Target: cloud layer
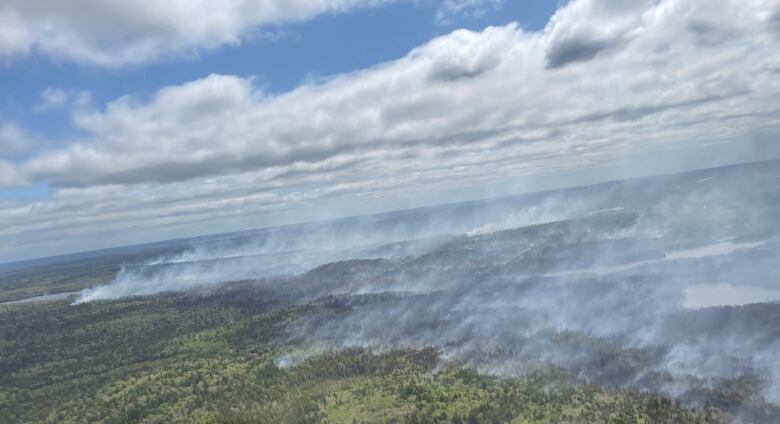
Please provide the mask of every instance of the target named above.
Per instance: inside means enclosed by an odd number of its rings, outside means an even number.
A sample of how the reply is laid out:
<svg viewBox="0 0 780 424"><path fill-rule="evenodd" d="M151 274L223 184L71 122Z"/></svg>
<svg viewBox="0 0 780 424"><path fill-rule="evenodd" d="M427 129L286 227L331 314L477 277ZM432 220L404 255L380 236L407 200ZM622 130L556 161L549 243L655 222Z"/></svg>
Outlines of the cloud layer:
<svg viewBox="0 0 780 424"><path fill-rule="evenodd" d="M339 13L360 7L375 6L393 0L270 0L264 1L232 0L216 3L204 0L187 0L167 1L139 0L128 2L120 2L109 0L82 0L66 2L52 2L44 0L9 0L0 5L0 60L26 55L32 52L37 52L62 60L102 66L113 66L139 64L170 56L192 55L202 50L237 44L249 38L263 36L262 28L283 24L308 20L324 13Z"/></svg>
<svg viewBox="0 0 780 424"><path fill-rule="evenodd" d="M221 219L226 217L291 209L326 200L384 195L395 191L474 183L512 176L551 173L611 163L625 155L668 145L731 140L780 131L780 65L776 53L780 48L776 3L768 0L660 1L578 0L560 9L542 32L526 32L514 24L476 32L459 30L415 49L401 59L273 96L263 92L249 79L221 74L161 89L149 98L124 96L96 110L74 111L73 122L85 136L21 162L0 161L0 188L46 181L62 189L51 199L32 204L0 203L0 221L11 223L0 230L0 239L35 241L38 233L53 237L110 228L155 228L169 223ZM358 2L326 2L339 9ZM302 10L290 20L308 16Z"/></svg>
<svg viewBox="0 0 780 424"><path fill-rule="evenodd" d="M487 13L492 10L498 10L504 6L505 0L444 0L439 7L435 17L438 22L444 24L451 23L454 17L458 16L479 17Z"/></svg>

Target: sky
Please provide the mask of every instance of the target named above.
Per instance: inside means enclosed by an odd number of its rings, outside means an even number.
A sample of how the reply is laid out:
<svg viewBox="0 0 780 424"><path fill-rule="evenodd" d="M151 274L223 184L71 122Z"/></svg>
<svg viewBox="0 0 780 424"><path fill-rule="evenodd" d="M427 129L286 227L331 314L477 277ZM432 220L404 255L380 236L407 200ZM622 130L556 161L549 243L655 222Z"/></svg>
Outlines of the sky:
<svg viewBox="0 0 780 424"><path fill-rule="evenodd" d="M49 0L8 0L0 3L0 262L167 239L397 209L780 157L777 139L780 122L780 5L776 0L310 0L151 1L75 0L66 4Z"/></svg>

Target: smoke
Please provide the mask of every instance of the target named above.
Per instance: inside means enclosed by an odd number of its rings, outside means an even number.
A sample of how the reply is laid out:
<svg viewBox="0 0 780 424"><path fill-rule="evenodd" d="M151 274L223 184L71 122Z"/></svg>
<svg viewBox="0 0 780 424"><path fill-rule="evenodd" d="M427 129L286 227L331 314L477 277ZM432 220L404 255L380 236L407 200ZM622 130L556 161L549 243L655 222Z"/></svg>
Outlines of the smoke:
<svg viewBox="0 0 780 424"><path fill-rule="evenodd" d="M204 241L182 252L124 268L112 283L85 291L78 302L218 286L223 282L253 280L250 286L267 296L315 306L290 325L281 343L299 348L279 358L280 366L293 366L309 354L330 348L363 347L380 350L404 347L438 347L445 357L496 375L522 375L537 367L556 365L587 382L657 391L699 405L715 400L734 410L749 404L746 421L775 422L780 415L780 321L780 271L776 265L780 248L780 162L774 161L498 199L281 228Z"/></svg>
<svg viewBox="0 0 780 424"><path fill-rule="evenodd" d="M599 204L599 199L583 197L572 201L568 209L560 208L560 199L553 195L542 197L534 195L497 199L486 202L471 202L314 223L266 229L197 240L181 250L153 258L140 263L124 264L113 282L83 291L77 303L205 288L232 281L255 280L300 274L318 265L354 258L396 258L428 252L455 236L484 234L508 228L561 220L592 209L592 204Z"/></svg>

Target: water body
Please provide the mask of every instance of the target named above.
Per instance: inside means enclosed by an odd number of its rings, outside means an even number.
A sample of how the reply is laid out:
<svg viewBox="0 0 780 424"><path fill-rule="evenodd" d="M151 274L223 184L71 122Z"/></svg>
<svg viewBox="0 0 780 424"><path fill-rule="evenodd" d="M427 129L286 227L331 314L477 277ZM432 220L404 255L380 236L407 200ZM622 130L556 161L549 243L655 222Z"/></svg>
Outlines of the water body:
<svg viewBox="0 0 780 424"><path fill-rule="evenodd" d="M64 293L59 293L37 296L19 300L0 303L0 305L22 304L31 303L38 303L49 302L68 299L71 295L72 296L79 294L81 292L62 292Z"/></svg>
<svg viewBox="0 0 780 424"><path fill-rule="evenodd" d="M685 291L685 307L692 309L725 306L739 306L757 303L761 303L776 302L780 301L780 289L770 289L747 286L738 286L727 283L719 283L717 284L697 284L687 287Z"/></svg>

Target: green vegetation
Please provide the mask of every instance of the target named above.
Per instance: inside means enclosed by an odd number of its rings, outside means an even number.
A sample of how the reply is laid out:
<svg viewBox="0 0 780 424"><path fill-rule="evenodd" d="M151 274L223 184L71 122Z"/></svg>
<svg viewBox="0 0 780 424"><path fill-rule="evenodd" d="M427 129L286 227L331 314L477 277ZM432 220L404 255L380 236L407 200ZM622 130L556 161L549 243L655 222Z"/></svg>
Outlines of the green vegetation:
<svg viewBox="0 0 780 424"><path fill-rule="evenodd" d="M89 261L78 261L45 265L15 270L0 270L0 303L19 300L42 295L76 291L111 281L120 268L121 258L112 257L108 258L96 258Z"/></svg>
<svg viewBox="0 0 780 424"><path fill-rule="evenodd" d="M172 254L179 251L169 244L163 244L134 246L41 259L0 265L0 303L25 299L41 295L72 292L99 285L113 280L121 268L123 264L137 264L162 253Z"/></svg>
<svg viewBox="0 0 780 424"><path fill-rule="evenodd" d="M300 350L281 342L286 323L300 315L325 306L255 307L222 302L209 297L163 296L116 302L71 306L66 302L0 306L0 409L3 423L169 423L286 423L323 422L338 423L371 422L421 423L438 422L465 423L717 423L726 421L716 409L690 410L658 395L572 384L560 370L541 371L521 379L493 378L441 361L435 349L407 350L373 353L358 349L326 351L311 356L302 355L292 367L279 367L280 358Z"/></svg>

